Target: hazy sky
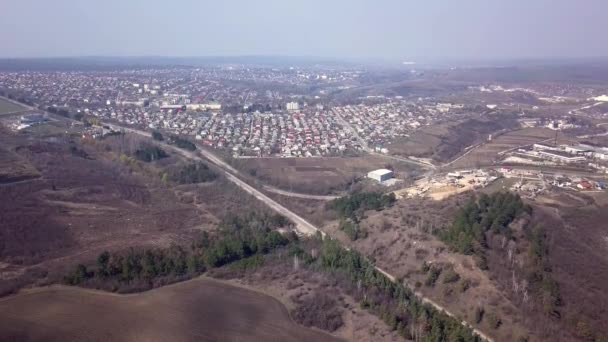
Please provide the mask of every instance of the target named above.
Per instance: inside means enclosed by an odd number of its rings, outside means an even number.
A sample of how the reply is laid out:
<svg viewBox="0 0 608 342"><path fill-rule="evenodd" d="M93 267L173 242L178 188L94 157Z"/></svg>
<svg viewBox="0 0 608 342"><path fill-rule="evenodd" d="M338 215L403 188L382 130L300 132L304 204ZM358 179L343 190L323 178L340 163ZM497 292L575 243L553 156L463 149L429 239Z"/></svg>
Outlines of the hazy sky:
<svg viewBox="0 0 608 342"><path fill-rule="evenodd" d="M127 56L161 55L182 56L235 55L285 55L339 57L381 57L405 59L425 57L449 58L579 57L608 56L608 0L340 0L15 0L0 0L0 57L82 56L86 55Z"/></svg>

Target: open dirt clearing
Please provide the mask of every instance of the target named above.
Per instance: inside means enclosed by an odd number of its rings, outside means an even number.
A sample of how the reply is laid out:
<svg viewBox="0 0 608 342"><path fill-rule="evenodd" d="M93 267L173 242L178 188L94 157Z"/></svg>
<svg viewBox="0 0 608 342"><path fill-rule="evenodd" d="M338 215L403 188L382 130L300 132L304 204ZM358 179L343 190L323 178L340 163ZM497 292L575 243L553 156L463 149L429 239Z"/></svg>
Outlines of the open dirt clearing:
<svg viewBox="0 0 608 342"><path fill-rule="evenodd" d="M360 177L364 177L367 173L376 169L389 167L393 168L398 178L407 178L416 172L420 172L418 167L408 163L388 159L380 156L368 155L360 157L310 158L258 158L238 159L234 161L235 167L245 174L251 175L269 185L277 187L283 190L299 192L308 194L325 195L332 193L339 193L347 189L354 180Z"/></svg>
<svg viewBox="0 0 608 342"><path fill-rule="evenodd" d="M36 290L0 301L0 340L25 341L340 341L324 333L302 327L291 321L284 306L272 297L207 278L199 278L193 280L135 295L118 295L89 290L59 286Z"/></svg>
<svg viewBox="0 0 608 342"><path fill-rule="evenodd" d="M0 115L5 114L21 111L26 110L26 108L4 99L0 98Z"/></svg>

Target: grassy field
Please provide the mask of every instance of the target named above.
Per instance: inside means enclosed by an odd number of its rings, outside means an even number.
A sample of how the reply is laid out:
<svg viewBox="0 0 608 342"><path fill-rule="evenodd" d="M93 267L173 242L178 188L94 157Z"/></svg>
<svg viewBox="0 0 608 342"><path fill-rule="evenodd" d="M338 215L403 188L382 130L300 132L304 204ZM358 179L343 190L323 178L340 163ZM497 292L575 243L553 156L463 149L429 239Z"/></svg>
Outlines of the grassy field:
<svg viewBox="0 0 608 342"><path fill-rule="evenodd" d="M393 168L397 178L406 179L420 170L417 166L373 155L365 155L360 157L326 158L264 158L238 159L233 162L236 168L247 174L255 177L265 183L289 191L322 195L341 192L348 189L349 185L357 178L364 177L370 171L381 168Z"/></svg>
<svg viewBox="0 0 608 342"><path fill-rule="evenodd" d="M193 280L134 295L118 295L70 287L54 287L17 295L0 301L0 340L5 341L198 341L340 341L327 334L299 326L291 320L286 309L279 301L263 294L206 278L198 278Z"/></svg>
<svg viewBox="0 0 608 342"><path fill-rule="evenodd" d="M0 115L18 111L25 110L25 108L23 107L8 101L0 98Z"/></svg>

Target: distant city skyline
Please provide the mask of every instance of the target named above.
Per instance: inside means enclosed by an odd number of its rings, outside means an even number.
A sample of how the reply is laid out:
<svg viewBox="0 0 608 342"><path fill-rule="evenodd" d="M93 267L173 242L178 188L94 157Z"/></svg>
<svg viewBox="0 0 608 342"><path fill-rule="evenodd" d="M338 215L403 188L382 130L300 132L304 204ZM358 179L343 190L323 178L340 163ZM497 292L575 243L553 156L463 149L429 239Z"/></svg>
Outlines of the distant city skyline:
<svg viewBox="0 0 608 342"><path fill-rule="evenodd" d="M110 0L100 2L69 0L4 0L0 14L0 57L139 56L235 56L248 55L283 56L308 56L338 58L372 58L423 62L427 59L499 59L608 57L608 46L603 43L608 23L603 17L608 11L608 2L602 0L570 1L565 0L455 1L408 1L388 0L370 1L272 0L250 1L241 0L213 1L179 0L175 1L141 0L126 1Z"/></svg>

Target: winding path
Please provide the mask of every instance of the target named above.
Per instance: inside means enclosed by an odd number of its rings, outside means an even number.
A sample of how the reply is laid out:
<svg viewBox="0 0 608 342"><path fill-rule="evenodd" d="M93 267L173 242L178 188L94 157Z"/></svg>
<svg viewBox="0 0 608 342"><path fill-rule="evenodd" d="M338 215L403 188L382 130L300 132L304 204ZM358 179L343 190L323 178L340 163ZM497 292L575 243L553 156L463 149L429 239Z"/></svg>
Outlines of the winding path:
<svg viewBox="0 0 608 342"><path fill-rule="evenodd" d="M297 198L317 200L326 201L330 201L342 197L335 195L316 195L299 193L295 192L287 191L274 187L267 185L263 185L263 189L269 192L289 197L293 197Z"/></svg>
<svg viewBox="0 0 608 342"><path fill-rule="evenodd" d="M206 159L213 163L222 170L227 178L246 192L268 205L270 208L292 220L296 225L296 229L300 234L309 236L320 233L324 238L327 234L295 213L281 205L247 183L235 176L240 173L232 167L209 151L198 149L197 151ZM420 301L429 305L451 317L456 318L456 316L444 307L421 293L416 291L413 287L406 283L404 283ZM193 152L186 151L165 143L159 143L163 146L188 158L195 160L203 160L200 156ZM104 123L106 125L116 130L132 133L147 137L151 137L150 133L136 129L119 126L114 124ZM462 325L470 329L477 335L484 340L490 342L494 340L465 321L461 321ZM384 275L393 282L399 282L396 277L377 266L374 266L376 270Z"/></svg>

